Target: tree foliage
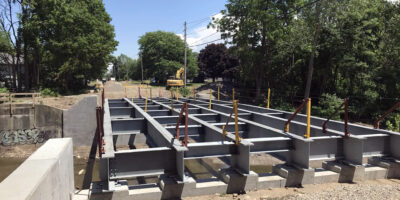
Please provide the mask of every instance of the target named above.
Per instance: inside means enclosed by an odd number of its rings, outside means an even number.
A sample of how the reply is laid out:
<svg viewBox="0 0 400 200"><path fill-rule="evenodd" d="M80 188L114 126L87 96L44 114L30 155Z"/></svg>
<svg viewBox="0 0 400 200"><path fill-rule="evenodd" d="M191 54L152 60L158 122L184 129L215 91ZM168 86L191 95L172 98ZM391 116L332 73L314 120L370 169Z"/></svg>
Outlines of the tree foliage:
<svg viewBox="0 0 400 200"><path fill-rule="evenodd" d="M237 71L239 66L238 64L238 60L228 52L228 50L224 44L208 44L205 48L201 50L198 56L198 62L200 73L201 74L209 78L213 78L213 82L218 77L225 77L230 78L234 76Z"/></svg>
<svg viewBox="0 0 400 200"><path fill-rule="evenodd" d="M33 87L49 87L63 89L60 91L76 91L81 89L90 80L100 78L106 70L110 53L114 51L118 43L114 39L114 27L110 24L111 18L105 10L102 0L88 0L84 1L76 0L22 0L18 1L8 0L3 0L1 6L5 11L0 14L1 26L6 32L7 39L12 42L12 49L8 55L12 57L13 81L14 88L16 84L15 77L18 77L18 90L21 90L22 86L27 90ZM3 39L0 39L1 45L3 48Z"/></svg>
<svg viewBox="0 0 400 200"><path fill-rule="evenodd" d="M131 79L138 80L141 78L141 74L140 67L137 62L137 60L135 60L124 54L122 54L116 58L114 64L118 68L117 73L117 77L115 77L119 80L127 80Z"/></svg>
<svg viewBox="0 0 400 200"><path fill-rule="evenodd" d="M183 67L184 61L184 48L185 46L183 40L178 36L170 32L157 31L155 32L149 32L144 35L140 37L139 42L141 55L139 56L143 59L144 73L146 78L155 78L157 82L162 83L166 82L167 78L170 76L175 76L176 72L179 68ZM197 63L193 54L191 50L188 48L187 59L187 77L188 79L192 78L197 75Z"/></svg>
<svg viewBox="0 0 400 200"><path fill-rule="evenodd" d="M22 25L27 48L33 50L37 54L31 58L41 66L42 85L48 85L61 84L64 89L71 90L78 90L85 81L101 77L106 70L109 54L115 50L117 43L114 39L114 27L110 24L111 18L105 10L102 0L92 0L84 1L74 0L70 1L62 0L37 0L33 1L26 1L24 5L25 7L22 18L24 19Z"/></svg>
<svg viewBox="0 0 400 200"><path fill-rule="evenodd" d="M272 89L272 98L277 102L281 102L277 106L290 104L296 106L303 98L306 86L308 67L313 48L316 52L313 59L314 65L310 94L314 105L322 109L333 109L326 103L332 101L339 102L340 99L349 97L351 120L371 122L378 116L393 105L397 101L400 94L400 83L398 79L400 72L400 5L391 1L379 0L348 0L334 1L322 0L317 2L312 0L298 1L288 1L229 0L226 6L221 19L215 19L212 25L218 27L226 41L230 44L234 54L238 56L241 68L240 73L241 88L254 88L256 92L250 96L259 96L260 89L265 92L267 87ZM315 37L316 29L320 25L319 37Z"/></svg>

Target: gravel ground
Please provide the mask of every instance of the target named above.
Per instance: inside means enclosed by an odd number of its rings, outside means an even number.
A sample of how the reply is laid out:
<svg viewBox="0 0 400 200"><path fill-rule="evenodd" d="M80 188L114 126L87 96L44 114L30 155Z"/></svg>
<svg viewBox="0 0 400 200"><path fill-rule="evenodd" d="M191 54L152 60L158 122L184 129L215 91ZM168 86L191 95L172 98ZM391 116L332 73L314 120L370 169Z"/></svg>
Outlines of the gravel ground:
<svg viewBox="0 0 400 200"><path fill-rule="evenodd" d="M231 199L240 200L294 200L367 200L371 199L376 200L385 200L400 199L400 180L396 179L383 179L381 180L366 181L355 183L336 183L318 184L306 185L302 188L271 188L263 190L250 191L246 194L236 195L238 194L219 194L182 198L185 200L229 200Z"/></svg>

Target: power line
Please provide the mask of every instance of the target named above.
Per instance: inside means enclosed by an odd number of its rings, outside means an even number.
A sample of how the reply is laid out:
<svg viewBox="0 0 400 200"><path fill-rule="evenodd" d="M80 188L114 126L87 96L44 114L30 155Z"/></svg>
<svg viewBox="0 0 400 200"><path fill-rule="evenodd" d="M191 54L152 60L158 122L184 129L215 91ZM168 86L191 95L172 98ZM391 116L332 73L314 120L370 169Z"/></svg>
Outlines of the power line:
<svg viewBox="0 0 400 200"><path fill-rule="evenodd" d="M220 38L221 39L218 39L211 41L199 44L195 45L188 46L191 47L199 46L203 45L215 42L220 40L224 40Z"/></svg>
<svg viewBox="0 0 400 200"><path fill-rule="evenodd" d="M203 31L208 30L208 27L203 27L205 28L197 29L199 30L196 29L193 31L187 34L188 35L198 34L198 32L202 32Z"/></svg>
<svg viewBox="0 0 400 200"><path fill-rule="evenodd" d="M210 37L220 32L216 32L214 33L213 33L207 36L203 37L192 43L192 45L193 45L205 39L206 38Z"/></svg>

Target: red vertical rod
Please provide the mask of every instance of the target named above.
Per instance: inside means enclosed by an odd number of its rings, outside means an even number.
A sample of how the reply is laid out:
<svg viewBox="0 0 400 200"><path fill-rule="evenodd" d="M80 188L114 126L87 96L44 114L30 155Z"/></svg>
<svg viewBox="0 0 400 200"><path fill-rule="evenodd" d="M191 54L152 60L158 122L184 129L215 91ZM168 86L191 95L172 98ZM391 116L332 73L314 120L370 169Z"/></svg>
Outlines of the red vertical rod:
<svg viewBox="0 0 400 200"><path fill-rule="evenodd" d="M188 105L189 104L185 103L185 133L184 144L187 148L188 140Z"/></svg>
<svg viewBox="0 0 400 200"><path fill-rule="evenodd" d="M400 107L400 101L391 108L384 114L379 118L378 119L376 122L374 127L377 129L379 129L379 122L389 114L399 107Z"/></svg>
<svg viewBox="0 0 400 200"><path fill-rule="evenodd" d="M103 86L102 95L101 93L102 103L102 108L104 108L105 94L105 90Z"/></svg>
<svg viewBox="0 0 400 200"><path fill-rule="evenodd" d="M179 126L181 121L181 117L182 118L185 106L186 103L184 103L181 108L180 111L179 117L176 125L176 139L180 140L179 139Z"/></svg>
<svg viewBox="0 0 400 200"><path fill-rule="evenodd" d="M101 107L97 106L96 109L97 128L98 143L99 151L99 156L101 159L103 150L102 145L103 145L102 138L101 118Z"/></svg>

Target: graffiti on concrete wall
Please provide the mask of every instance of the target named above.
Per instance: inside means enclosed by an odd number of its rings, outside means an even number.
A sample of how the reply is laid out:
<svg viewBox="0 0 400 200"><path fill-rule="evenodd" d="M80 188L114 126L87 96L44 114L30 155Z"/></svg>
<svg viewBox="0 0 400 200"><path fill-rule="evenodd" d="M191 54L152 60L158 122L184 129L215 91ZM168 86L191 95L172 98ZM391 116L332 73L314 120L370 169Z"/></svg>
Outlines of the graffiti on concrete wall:
<svg viewBox="0 0 400 200"><path fill-rule="evenodd" d="M41 130L34 128L35 129L15 130L1 130L0 133L1 138L0 143L0 144L8 146L10 145L25 144L33 144L42 143L46 141L56 135L55 133L54 135L52 130Z"/></svg>

